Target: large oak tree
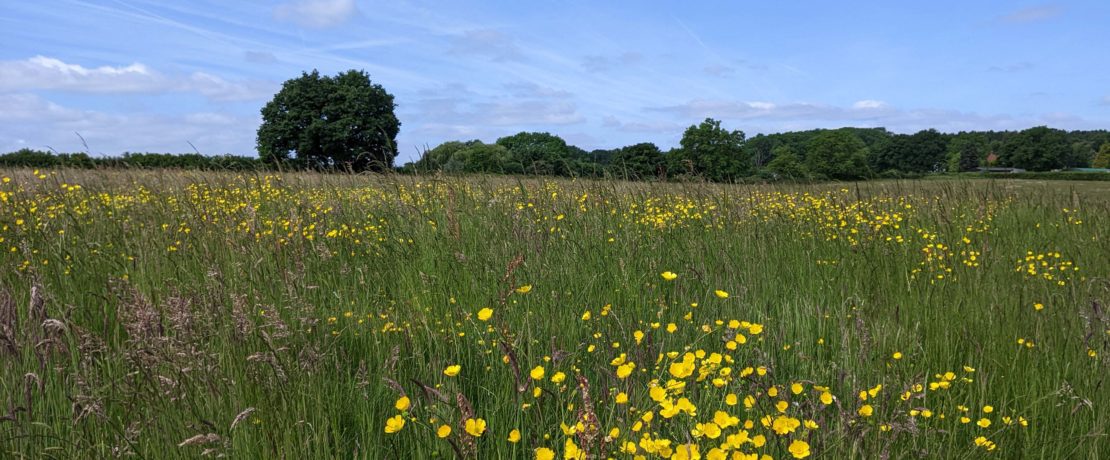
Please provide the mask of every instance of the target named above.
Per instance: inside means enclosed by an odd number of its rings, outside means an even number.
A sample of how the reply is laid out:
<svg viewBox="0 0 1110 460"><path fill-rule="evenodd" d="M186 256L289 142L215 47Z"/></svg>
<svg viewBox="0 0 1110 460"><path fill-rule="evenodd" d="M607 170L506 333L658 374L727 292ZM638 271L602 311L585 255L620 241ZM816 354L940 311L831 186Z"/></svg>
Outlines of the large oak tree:
<svg viewBox="0 0 1110 460"><path fill-rule="evenodd" d="M314 70L297 78L286 81L281 89L261 111L263 121L257 132L257 146L260 157L268 163L292 162L300 166L315 168L347 168L357 171L370 170L379 171L391 168L397 152L396 139L401 124L394 113L394 98L382 86L373 83L364 71L349 70L333 77L321 75Z"/></svg>

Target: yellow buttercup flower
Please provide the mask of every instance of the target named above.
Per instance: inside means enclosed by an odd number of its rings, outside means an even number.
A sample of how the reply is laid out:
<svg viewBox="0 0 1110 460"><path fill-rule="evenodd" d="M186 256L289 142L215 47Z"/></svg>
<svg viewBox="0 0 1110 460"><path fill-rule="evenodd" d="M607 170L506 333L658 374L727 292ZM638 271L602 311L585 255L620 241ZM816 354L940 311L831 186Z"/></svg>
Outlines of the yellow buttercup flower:
<svg viewBox="0 0 1110 460"><path fill-rule="evenodd" d="M388 419L387 419L384 430L386 434L391 434L399 432L405 424L405 420L400 413Z"/></svg>
<svg viewBox="0 0 1110 460"><path fill-rule="evenodd" d="M780 415L771 421L770 426L775 433L779 435L785 435L794 432L802 424L799 420L788 416ZM766 416L765 419L770 418L770 416Z"/></svg>
<svg viewBox="0 0 1110 460"><path fill-rule="evenodd" d="M472 418L465 420L464 425L465 431L472 436L476 437L480 437L485 432L486 428L486 421L480 418L476 419Z"/></svg>
<svg viewBox="0 0 1110 460"><path fill-rule="evenodd" d="M809 443L801 440L795 440L788 446L788 450L795 459L802 459L807 457L811 455Z"/></svg>
<svg viewBox="0 0 1110 460"><path fill-rule="evenodd" d="M543 447L535 449L535 460L555 460L555 454L553 450L549 448Z"/></svg>
<svg viewBox="0 0 1110 460"><path fill-rule="evenodd" d="M718 298L725 299L729 297L729 293L727 291L721 290L715 290L715 294Z"/></svg>
<svg viewBox="0 0 1110 460"><path fill-rule="evenodd" d="M673 456L671 456L671 460L700 460L701 456L699 450L699 446L696 444L684 444L675 447Z"/></svg>
<svg viewBox="0 0 1110 460"><path fill-rule="evenodd" d="M668 281L672 281L678 277L678 275L672 272L668 271L661 272L661 276L664 280Z"/></svg>
<svg viewBox="0 0 1110 460"><path fill-rule="evenodd" d="M870 404L866 404L859 408L857 412L860 416L865 417L870 417L873 413L873 408Z"/></svg>
<svg viewBox="0 0 1110 460"><path fill-rule="evenodd" d="M411 405L410 399L406 396L401 396L395 403L395 408L400 411L404 411L408 410Z"/></svg>
<svg viewBox="0 0 1110 460"><path fill-rule="evenodd" d="M517 429L513 429L509 434L507 440L511 443L516 443L520 441L521 437L520 431Z"/></svg>
<svg viewBox="0 0 1110 460"><path fill-rule="evenodd" d="M519 287L515 290L516 292L521 294L525 294L529 293L532 289L532 285L528 284L530 285L523 285Z"/></svg>
<svg viewBox="0 0 1110 460"><path fill-rule="evenodd" d="M477 318L481 321L486 321L490 319L494 313L493 309L487 307L479 310L477 314Z"/></svg>
<svg viewBox="0 0 1110 460"><path fill-rule="evenodd" d="M631 375L635 367L635 363L631 362L626 363L621 365L617 368L616 374L619 379L624 379Z"/></svg>
<svg viewBox="0 0 1110 460"><path fill-rule="evenodd" d="M452 377L456 376L460 373L461 369L461 365L449 365L444 369L443 373L447 376Z"/></svg>
<svg viewBox="0 0 1110 460"><path fill-rule="evenodd" d="M445 438L449 436L452 432L452 428L447 424L443 424L438 428L436 433L438 438Z"/></svg>
<svg viewBox="0 0 1110 460"><path fill-rule="evenodd" d="M545 373L545 369L541 366L535 366L530 372L530 377L535 380L543 380Z"/></svg>

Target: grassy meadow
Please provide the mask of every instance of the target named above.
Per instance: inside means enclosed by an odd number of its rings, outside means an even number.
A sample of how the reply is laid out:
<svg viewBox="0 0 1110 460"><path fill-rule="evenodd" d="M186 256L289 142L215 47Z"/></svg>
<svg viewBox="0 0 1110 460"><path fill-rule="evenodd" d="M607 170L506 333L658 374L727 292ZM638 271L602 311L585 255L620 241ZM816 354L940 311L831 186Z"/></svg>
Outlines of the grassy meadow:
<svg viewBox="0 0 1110 460"><path fill-rule="evenodd" d="M461 177L8 170L0 173L0 452L3 458L467 458L579 459L1006 458L1098 459L1110 456L1110 183L961 180L762 186Z"/></svg>

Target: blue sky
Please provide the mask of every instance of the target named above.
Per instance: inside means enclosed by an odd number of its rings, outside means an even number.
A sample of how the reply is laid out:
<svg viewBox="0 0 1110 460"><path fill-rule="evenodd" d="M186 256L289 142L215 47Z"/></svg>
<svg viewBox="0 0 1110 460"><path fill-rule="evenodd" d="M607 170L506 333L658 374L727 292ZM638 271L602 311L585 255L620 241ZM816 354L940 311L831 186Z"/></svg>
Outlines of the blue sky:
<svg viewBox="0 0 1110 460"><path fill-rule="evenodd" d="M345 0L241 1L38 1L2 0L0 31L0 152L26 147L84 152L81 135L93 154L117 154L124 151L189 152L194 144L203 153L253 154L260 109L285 81L313 68L329 74L362 68L396 97L401 125L399 163L416 158L421 150L452 139L488 141L524 130L552 132L587 150L651 141L665 148L676 145L684 128L709 116L748 134L846 126L882 126L899 133L934 127L943 131L1024 128L1041 124L1066 129L1110 129L1110 63L1105 48L1110 42L1110 1L1039 2L804 2L710 1L688 2L547 1L445 2Z"/></svg>

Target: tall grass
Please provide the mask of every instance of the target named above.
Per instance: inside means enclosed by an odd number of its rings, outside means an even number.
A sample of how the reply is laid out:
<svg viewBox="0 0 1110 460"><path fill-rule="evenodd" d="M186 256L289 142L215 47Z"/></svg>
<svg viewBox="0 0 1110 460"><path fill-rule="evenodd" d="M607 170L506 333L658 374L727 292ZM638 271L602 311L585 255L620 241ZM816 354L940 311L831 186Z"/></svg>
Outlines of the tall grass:
<svg viewBox="0 0 1110 460"><path fill-rule="evenodd" d="M539 448L599 457L689 458L759 453L783 459L799 456L803 442L813 458L1106 458L1110 394L1104 383L1110 361L1110 191L1095 184L974 180L778 186L742 186L475 178L11 170L0 188L0 454L13 458L190 458L203 455L243 458L533 458ZM488 429L479 436L466 432L466 419L485 420ZM675 376L687 352L696 366L689 377ZM698 409L665 417L683 397ZM775 420L804 424L782 435L774 431ZM399 414L405 422L398 432L386 433L387 420ZM629 376L617 374L621 362L636 363ZM765 442L735 442L740 431ZM456 377L442 372L452 364L462 368ZM394 406L403 395L411 402L403 411Z"/></svg>

